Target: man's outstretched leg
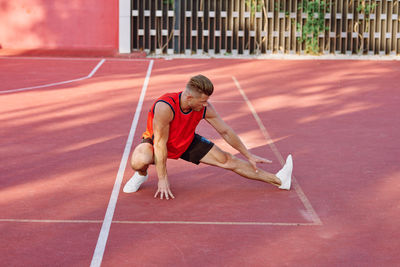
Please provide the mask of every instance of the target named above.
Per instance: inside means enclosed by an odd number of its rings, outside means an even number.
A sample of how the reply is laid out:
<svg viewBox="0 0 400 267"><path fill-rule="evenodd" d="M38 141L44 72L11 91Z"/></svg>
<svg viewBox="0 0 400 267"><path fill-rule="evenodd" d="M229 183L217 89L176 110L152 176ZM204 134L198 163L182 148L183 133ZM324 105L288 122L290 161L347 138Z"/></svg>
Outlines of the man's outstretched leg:
<svg viewBox="0 0 400 267"><path fill-rule="evenodd" d="M286 163L282 169L275 175L271 173L265 171L257 167L257 172L251 164L247 161L242 160L222 150L215 145L201 160L201 162L206 164L220 167L229 170L233 171L238 174L246 178L251 179L267 182L274 185L279 187L280 189L284 189L289 190L291 185L291 176L293 167L292 158L290 154L288 157Z"/></svg>
<svg viewBox="0 0 400 267"><path fill-rule="evenodd" d="M148 175L147 170L150 164L154 163L154 155L153 148L152 144L148 143L142 143L137 146L132 154L131 161L131 167L135 170L135 174L131 178L125 185L122 192L129 193L136 192L142 184L148 179Z"/></svg>

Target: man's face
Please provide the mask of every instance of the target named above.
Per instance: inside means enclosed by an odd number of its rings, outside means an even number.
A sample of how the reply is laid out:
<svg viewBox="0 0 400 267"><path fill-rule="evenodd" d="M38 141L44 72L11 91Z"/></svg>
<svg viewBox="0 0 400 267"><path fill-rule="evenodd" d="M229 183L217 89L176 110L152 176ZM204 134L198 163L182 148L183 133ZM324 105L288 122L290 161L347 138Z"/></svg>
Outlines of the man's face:
<svg viewBox="0 0 400 267"><path fill-rule="evenodd" d="M192 95L189 100L189 105L192 110L197 111L201 111L204 106L205 108L208 104L207 102L209 98L210 97L204 94L194 94L196 95Z"/></svg>

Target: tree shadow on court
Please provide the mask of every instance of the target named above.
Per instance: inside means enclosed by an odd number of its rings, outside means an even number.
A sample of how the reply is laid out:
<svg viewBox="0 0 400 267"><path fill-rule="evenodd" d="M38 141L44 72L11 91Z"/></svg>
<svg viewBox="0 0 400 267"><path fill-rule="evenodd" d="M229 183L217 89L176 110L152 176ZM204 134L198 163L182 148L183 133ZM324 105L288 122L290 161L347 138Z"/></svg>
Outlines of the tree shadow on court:
<svg viewBox="0 0 400 267"><path fill-rule="evenodd" d="M10 231L5 240L9 240L9 249L2 248L2 252L9 251L3 264L16 265L26 263L24 255L29 255L33 265L55 265L58 257L56 251L47 246L58 247L68 259L64 265L76 265L83 261L83 265L89 265L98 235L128 136L144 79L144 74L121 75L110 80L99 71L99 75L89 80L59 86L52 88L2 95L1 122L1 146L0 151L2 162L0 169L1 177L1 202L2 218L9 219L50 220L98 220L97 223L71 225L70 223L52 224L47 228L45 223L32 223L2 222L2 231ZM81 245L87 243L78 241L82 237L89 236L94 233L85 249L80 249ZM139 122L144 125L144 114ZM54 244L58 242L63 242L58 246Z"/></svg>

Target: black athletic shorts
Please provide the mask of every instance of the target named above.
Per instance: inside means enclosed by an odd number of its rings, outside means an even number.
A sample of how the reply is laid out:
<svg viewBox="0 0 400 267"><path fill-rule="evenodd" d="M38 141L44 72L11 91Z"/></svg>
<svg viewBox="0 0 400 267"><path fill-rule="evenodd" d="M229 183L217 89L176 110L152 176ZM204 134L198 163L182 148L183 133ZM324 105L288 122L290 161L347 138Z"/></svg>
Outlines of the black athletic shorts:
<svg viewBox="0 0 400 267"><path fill-rule="evenodd" d="M191 162L198 165L199 164L201 159L209 152L214 145L214 143L203 137L197 134L195 134L195 136L192 142L189 146L187 150L180 156L180 158L189 162ZM142 143L149 143L153 146L153 142L152 138L142 139Z"/></svg>
<svg viewBox="0 0 400 267"><path fill-rule="evenodd" d="M209 152L214 145L214 143L203 137L197 134L195 134L195 136L192 142L189 146L187 150L182 154L180 158L198 165L199 164L201 159Z"/></svg>

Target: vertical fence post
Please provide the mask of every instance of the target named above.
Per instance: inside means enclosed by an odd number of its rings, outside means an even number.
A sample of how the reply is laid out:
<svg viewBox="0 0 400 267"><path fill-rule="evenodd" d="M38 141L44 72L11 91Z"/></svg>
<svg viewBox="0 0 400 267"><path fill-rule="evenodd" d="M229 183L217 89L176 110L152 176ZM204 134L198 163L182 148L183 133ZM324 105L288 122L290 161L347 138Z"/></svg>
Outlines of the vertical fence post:
<svg viewBox="0 0 400 267"><path fill-rule="evenodd" d="M181 15L180 10L180 0L175 0L174 3L174 10L175 18L174 33L173 32L174 40L173 44L174 52L174 53L178 54L180 51L179 46L179 36L175 34L175 32L180 32L180 19Z"/></svg>
<svg viewBox="0 0 400 267"><path fill-rule="evenodd" d="M119 53L131 53L131 19L132 15L131 14L131 1L129 0L119 0Z"/></svg>

